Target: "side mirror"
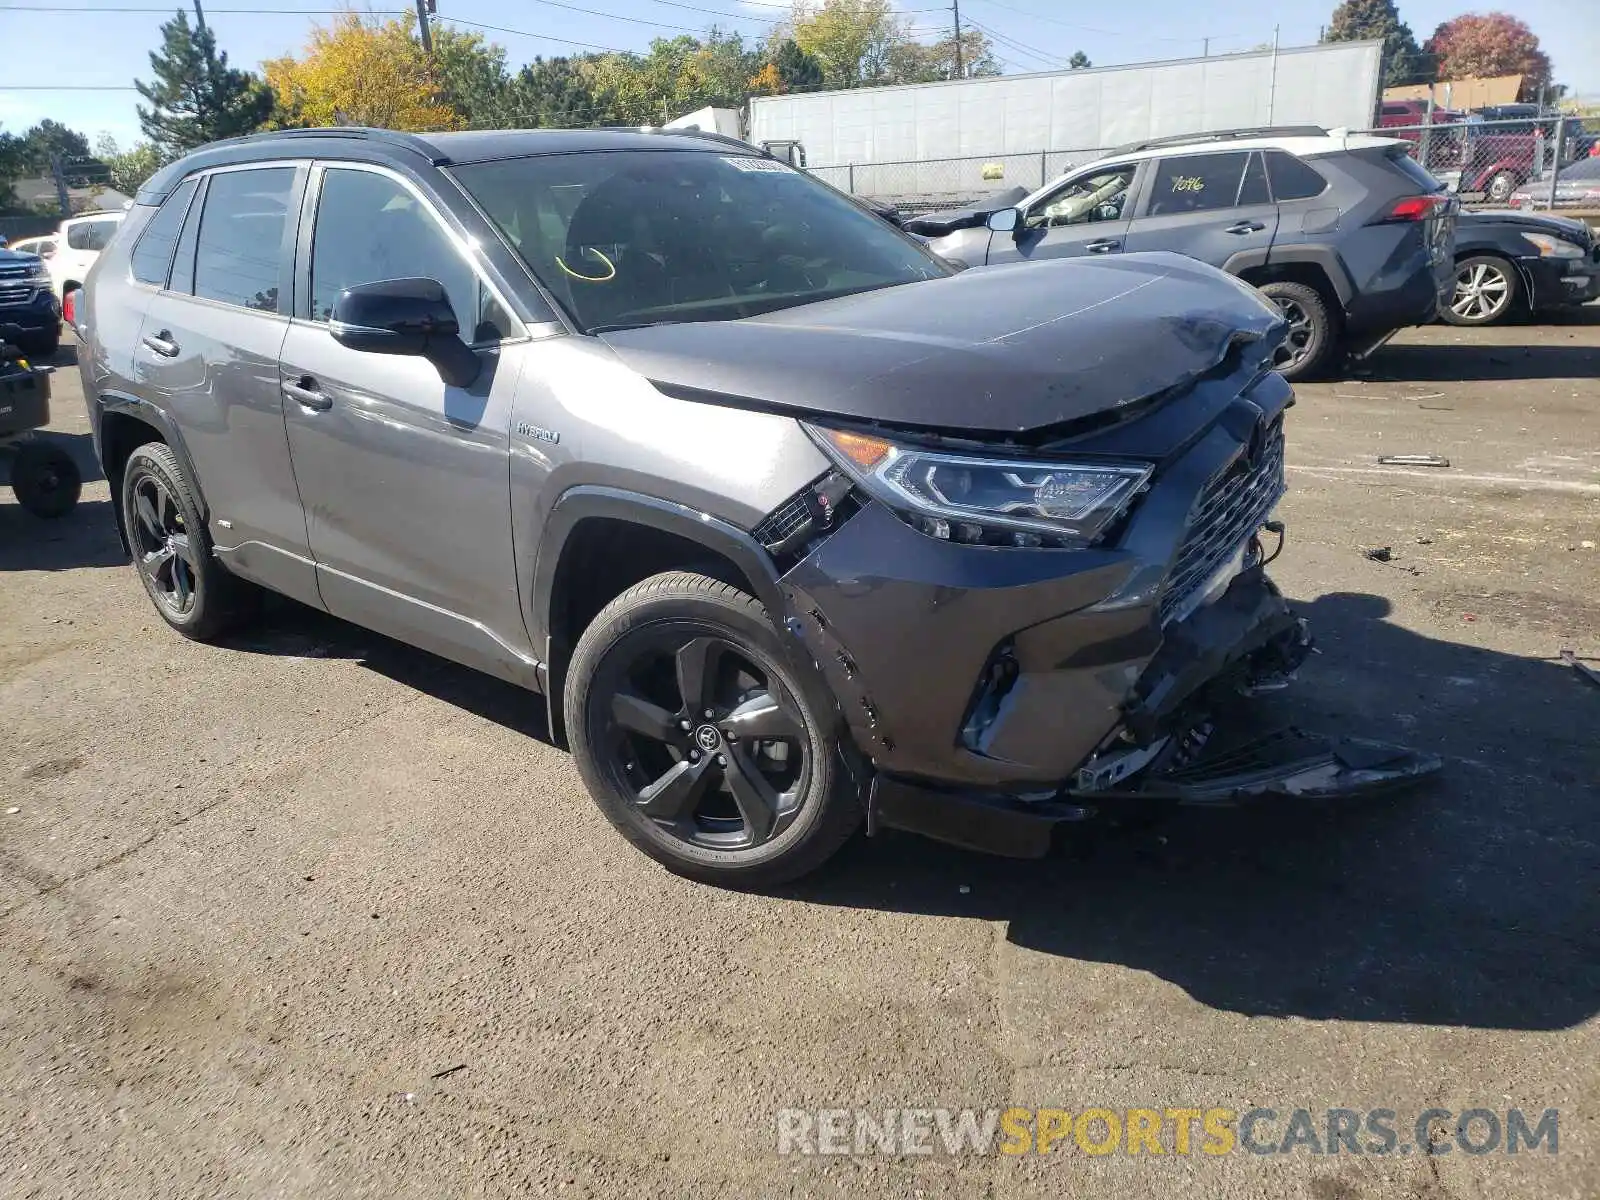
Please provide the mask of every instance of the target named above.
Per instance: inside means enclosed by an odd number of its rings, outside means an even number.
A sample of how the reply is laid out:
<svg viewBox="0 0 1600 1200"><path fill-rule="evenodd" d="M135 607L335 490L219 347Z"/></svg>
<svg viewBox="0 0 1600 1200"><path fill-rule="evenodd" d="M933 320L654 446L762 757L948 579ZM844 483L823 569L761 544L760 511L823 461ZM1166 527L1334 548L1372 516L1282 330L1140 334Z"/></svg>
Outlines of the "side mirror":
<svg viewBox="0 0 1600 1200"><path fill-rule="evenodd" d="M986 225L992 232L1014 232L1019 228L1021 215L1019 210L1013 207L998 210L988 215Z"/></svg>
<svg viewBox="0 0 1600 1200"><path fill-rule="evenodd" d="M458 322L443 284L428 278L405 278L358 285L343 290L337 298L329 322L330 335L344 347L363 352L424 357L436 367L442 380L450 386L467 387L477 378L482 366L480 358L461 340Z"/></svg>

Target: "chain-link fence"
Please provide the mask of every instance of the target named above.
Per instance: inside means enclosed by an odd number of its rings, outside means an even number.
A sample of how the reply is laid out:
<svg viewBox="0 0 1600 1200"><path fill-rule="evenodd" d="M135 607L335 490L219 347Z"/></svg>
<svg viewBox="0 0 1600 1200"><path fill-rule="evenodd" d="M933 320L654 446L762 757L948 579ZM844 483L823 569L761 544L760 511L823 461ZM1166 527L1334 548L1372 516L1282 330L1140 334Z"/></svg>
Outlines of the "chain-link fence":
<svg viewBox="0 0 1600 1200"><path fill-rule="evenodd" d="M1450 113L1436 115L1432 123L1381 126L1369 132L1405 141L1410 155L1458 193L1465 202L1502 207L1513 202L1542 207L1558 196L1566 175L1581 176L1591 168L1579 166L1600 152L1600 122L1572 116L1552 115L1490 120Z"/></svg>
<svg viewBox="0 0 1600 1200"><path fill-rule="evenodd" d="M1600 157L1600 119L1555 116L1494 120L1458 115L1428 124L1381 127L1367 132L1404 141L1413 157L1470 203L1503 206L1514 201L1528 205L1546 206L1558 180L1600 169L1584 166L1593 154ZM896 205L903 213L911 214L962 206L997 191L1019 187L1032 191L1080 165L1112 152L1111 146L907 161L811 166L810 171L841 190ZM1595 205L1600 208L1600 179L1589 181L1596 190Z"/></svg>

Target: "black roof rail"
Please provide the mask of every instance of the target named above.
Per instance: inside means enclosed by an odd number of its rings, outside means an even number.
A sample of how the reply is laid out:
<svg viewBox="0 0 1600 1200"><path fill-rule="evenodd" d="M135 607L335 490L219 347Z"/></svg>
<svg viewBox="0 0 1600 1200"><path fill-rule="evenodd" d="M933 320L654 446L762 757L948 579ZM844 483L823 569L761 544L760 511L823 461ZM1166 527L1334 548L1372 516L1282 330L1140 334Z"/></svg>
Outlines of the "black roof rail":
<svg viewBox="0 0 1600 1200"><path fill-rule="evenodd" d="M296 140L304 138L336 138L378 141L413 151L427 158L433 166L449 164L450 159L424 138L411 133L372 127L346 126L335 126L276 130L250 134L214 142L212 146L251 144L281 140Z"/></svg>
<svg viewBox="0 0 1600 1200"><path fill-rule="evenodd" d="M718 142L732 147L736 147L753 154L762 153L757 147L736 137L719 132L692 128L671 129L664 127L652 127L649 132L660 134L682 136L690 136Z"/></svg>
<svg viewBox="0 0 1600 1200"><path fill-rule="evenodd" d="M1163 147L1268 137L1328 137L1328 129L1313 125L1251 127L1201 132L1143 140L1118 147L1107 154L1123 154Z"/></svg>

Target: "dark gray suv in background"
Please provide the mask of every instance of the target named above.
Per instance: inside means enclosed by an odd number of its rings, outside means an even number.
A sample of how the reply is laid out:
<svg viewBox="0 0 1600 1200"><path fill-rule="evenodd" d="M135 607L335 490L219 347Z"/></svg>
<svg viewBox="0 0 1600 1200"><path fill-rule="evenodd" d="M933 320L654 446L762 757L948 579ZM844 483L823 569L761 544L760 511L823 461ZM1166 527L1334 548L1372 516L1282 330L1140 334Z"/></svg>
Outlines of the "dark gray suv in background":
<svg viewBox="0 0 1600 1200"><path fill-rule="evenodd" d="M1310 126L1222 131L1139 142L1079 168L1022 199L909 219L906 229L929 237L936 253L972 266L1051 258L1165 250L1189 255L1251 283L1282 310L1290 326L1274 365L1290 379L1312 375L1332 363L1341 351L1364 355L1401 328L1431 322L1453 291L1456 201L1407 154L1407 143L1395 139L1328 131Z"/></svg>
<svg viewBox="0 0 1600 1200"><path fill-rule="evenodd" d="M1116 804L1211 799L1256 790L1318 794L1415 772L1414 758L1319 744L1219 768L1203 752L1220 697L1279 685L1307 651L1308 637L1264 572L1262 532L1283 486L1283 416L1292 394L1269 365L1285 323L1250 287L1174 254L959 271L830 189L768 156L685 135L521 131L414 136L343 128L262 135L204 148L154 177L89 279L79 315L84 392L124 538L158 612L181 634L211 640L248 616L260 586L544 694L554 741L570 746L593 797L627 838L677 872L728 884L766 885L816 867L866 819L1008 854L1043 854L1055 827Z"/></svg>

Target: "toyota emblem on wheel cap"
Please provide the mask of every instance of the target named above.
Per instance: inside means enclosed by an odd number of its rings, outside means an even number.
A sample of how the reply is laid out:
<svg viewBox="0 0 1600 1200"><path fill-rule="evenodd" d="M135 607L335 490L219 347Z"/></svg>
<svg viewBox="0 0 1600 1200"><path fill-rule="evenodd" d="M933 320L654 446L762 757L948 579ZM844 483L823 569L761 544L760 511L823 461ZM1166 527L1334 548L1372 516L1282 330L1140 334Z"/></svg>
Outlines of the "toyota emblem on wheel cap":
<svg viewBox="0 0 1600 1200"><path fill-rule="evenodd" d="M718 732L713 726L703 725L696 732L696 739L702 749L709 751L715 749L719 743L720 739Z"/></svg>

